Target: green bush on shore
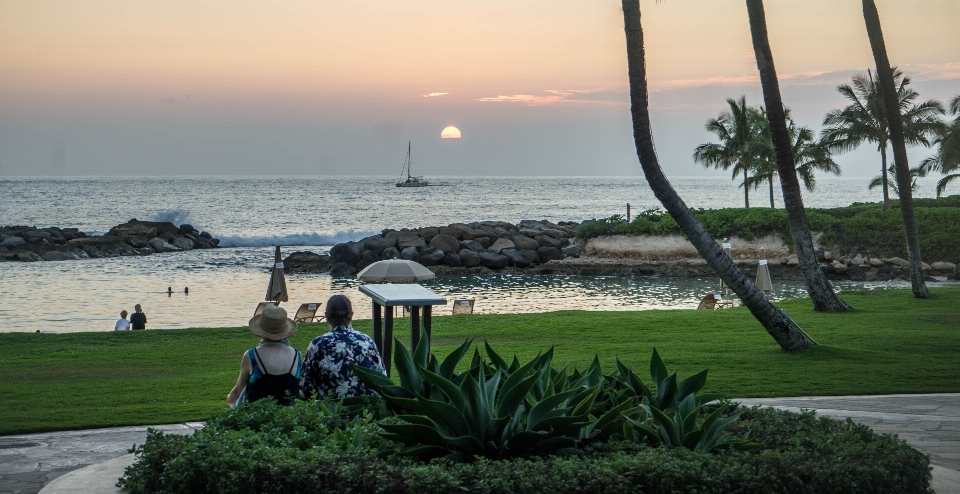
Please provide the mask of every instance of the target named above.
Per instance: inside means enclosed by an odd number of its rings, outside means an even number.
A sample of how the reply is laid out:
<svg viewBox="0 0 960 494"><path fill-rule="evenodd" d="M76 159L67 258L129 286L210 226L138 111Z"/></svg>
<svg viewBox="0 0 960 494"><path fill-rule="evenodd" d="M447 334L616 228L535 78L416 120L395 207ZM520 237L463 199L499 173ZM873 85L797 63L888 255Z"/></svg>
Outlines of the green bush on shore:
<svg viewBox="0 0 960 494"><path fill-rule="evenodd" d="M824 233L819 242L844 255L865 254L880 257L906 257L905 237L898 201L894 201L891 211L883 211L881 203L857 203L843 208L806 208L811 231ZM929 260L960 261L960 216L960 194L938 199L918 199L914 201L923 257ZM784 209L756 208L729 208L712 210L698 209L692 211L709 234L717 238L737 236L748 240L770 234L780 234L786 245L792 246L792 238ZM578 233L578 238L587 239L605 235L621 234L636 235L658 235L681 234L679 227L670 215L657 208L639 213L629 224L620 214L584 224Z"/></svg>

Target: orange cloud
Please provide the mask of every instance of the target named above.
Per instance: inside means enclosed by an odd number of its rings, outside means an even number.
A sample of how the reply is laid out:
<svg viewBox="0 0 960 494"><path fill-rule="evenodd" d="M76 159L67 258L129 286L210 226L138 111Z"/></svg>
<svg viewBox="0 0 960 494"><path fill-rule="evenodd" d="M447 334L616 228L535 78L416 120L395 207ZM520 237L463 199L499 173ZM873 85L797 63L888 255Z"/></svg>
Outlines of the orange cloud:
<svg viewBox="0 0 960 494"><path fill-rule="evenodd" d="M443 96L448 94L450 93L442 92L432 92L434 93L429 93L422 96L425 97L434 97Z"/></svg>
<svg viewBox="0 0 960 494"><path fill-rule="evenodd" d="M559 103L573 103L591 105L622 104L627 102L622 91L592 90L556 90L551 89L543 91L548 95L516 94L477 98L476 101L485 102L508 103L518 103L528 106L538 106ZM584 95L594 95L588 98Z"/></svg>

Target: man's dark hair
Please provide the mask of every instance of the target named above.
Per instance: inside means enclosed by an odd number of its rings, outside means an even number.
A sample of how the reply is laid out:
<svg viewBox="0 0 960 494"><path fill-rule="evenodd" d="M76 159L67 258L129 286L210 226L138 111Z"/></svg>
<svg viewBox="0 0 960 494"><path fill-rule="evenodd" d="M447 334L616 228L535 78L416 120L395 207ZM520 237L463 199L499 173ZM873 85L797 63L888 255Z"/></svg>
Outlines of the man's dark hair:
<svg viewBox="0 0 960 494"><path fill-rule="evenodd" d="M347 325L351 320L353 311L351 302L345 295L332 295L329 299L326 305L325 312L325 317L329 323L334 326Z"/></svg>

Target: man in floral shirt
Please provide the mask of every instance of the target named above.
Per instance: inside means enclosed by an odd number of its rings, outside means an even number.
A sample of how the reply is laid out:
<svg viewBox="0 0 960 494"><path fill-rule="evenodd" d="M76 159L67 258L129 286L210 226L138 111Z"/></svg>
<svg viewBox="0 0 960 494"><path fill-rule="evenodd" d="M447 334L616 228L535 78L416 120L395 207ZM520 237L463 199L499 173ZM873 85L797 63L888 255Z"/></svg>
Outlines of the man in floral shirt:
<svg viewBox="0 0 960 494"><path fill-rule="evenodd" d="M300 393L303 398L313 397L317 399L342 398L375 393L358 379L352 368L354 364L386 374L381 357L373 340L368 336L353 329L350 324L353 316L351 301L345 295L334 295L328 300L325 310L325 317L331 329L328 333L314 338L309 345L304 359L300 385Z"/></svg>

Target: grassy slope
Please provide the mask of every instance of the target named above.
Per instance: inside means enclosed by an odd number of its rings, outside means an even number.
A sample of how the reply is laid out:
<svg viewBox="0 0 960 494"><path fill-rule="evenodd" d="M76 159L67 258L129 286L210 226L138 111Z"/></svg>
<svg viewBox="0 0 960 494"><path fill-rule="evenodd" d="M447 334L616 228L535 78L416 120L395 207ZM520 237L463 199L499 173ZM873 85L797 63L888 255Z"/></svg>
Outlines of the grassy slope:
<svg viewBox="0 0 960 494"><path fill-rule="evenodd" d="M519 315L482 315L434 318L435 352L443 355L466 338L487 339L502 356L517 355L523 360L555 344L557 364L569 362L582 369L598 353L605 372L613 371L616 356L646 376L650 352L655 345L669 367L678 369L682 378L707 367L711 370L706 389L733 397L960 392L960 289L934 289L932 299L918 300L905 291L845 292L843 297L859 310L852 314L814 314L807 300L778 302L822 345L800 354L784 354L744 308L709 311L582 312L576 311ZM0 334L0 434L201 420L225 406L224 397L235 382L241 353L257 341L244 327L113 333L38 334ZM326 330L325 325L303 325L291 341L303 350L311 338ZM357 321L356 328L369 333L370 321ZM408 342L408 330L396 334Z"/></svg>

